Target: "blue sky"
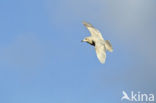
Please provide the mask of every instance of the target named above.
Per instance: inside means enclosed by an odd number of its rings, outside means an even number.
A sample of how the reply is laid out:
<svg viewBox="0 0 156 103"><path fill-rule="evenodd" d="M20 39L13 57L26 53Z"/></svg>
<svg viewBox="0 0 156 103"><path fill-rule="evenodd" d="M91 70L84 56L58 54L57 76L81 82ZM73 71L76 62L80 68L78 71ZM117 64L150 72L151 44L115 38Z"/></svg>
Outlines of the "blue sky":
<svg viewBox="0 0 156 103"><path fill-rule="evenodd" d="M156 93L156 86L155 82L156 74L156 63L155 65L156 51L155 42L156 26L156 2L153 0L149 1L145 0L121 0L117 1L105 0L76 0L13 0L0 0L0 21L1 19L0 28L0 92L0 102L3 103L106 103L121 103L122 90L129 91L139 91L149 93ZM114 53L107 53L106 64L100 64L97 58L93 47L85 43L80 42L83 38L90 35L86 28L82 25L82 21L86 21L89 22L99 29L103 35L104 39L111 41L114 49Z"/></svg>

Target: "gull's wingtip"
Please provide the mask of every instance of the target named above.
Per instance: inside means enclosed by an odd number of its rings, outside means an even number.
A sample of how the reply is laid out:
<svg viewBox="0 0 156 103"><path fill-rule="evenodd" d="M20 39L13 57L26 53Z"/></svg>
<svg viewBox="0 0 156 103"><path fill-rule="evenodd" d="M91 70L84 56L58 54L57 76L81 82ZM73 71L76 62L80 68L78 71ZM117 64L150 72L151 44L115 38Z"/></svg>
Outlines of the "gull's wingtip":
<svg viewBox="0 0 156 103"><path fill-rule="evenodd" d="M86 21L82 21L83 24L87 24L87 22Z"/></svg>
<svg viewBox="0 0 156 103"><path fill-rule="evenodd" d="M89 23L85 21L82 22L84 26L85 25L87 27L91 27L93 26Z"/></svg>

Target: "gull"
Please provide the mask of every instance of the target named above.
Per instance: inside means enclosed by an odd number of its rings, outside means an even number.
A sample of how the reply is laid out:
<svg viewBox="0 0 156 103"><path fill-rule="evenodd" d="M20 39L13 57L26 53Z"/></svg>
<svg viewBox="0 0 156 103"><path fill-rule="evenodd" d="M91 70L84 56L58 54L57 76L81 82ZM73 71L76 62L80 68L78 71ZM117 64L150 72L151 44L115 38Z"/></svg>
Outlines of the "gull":
<svg viewBox="0 0 156 103"><path fill-rule="evenodd" d="M91 35L92 36L87 37L82 40L82 42L86 42L95 47L95 52L96 50L97 57L102 64L104 64L106 59L106 51L112 52L113 50L112 46L109 40L104 40L104 37L103 39L102 35L99 30L93 27L90 23L84 22L83 21L84 26L88 29Z"/></svg>

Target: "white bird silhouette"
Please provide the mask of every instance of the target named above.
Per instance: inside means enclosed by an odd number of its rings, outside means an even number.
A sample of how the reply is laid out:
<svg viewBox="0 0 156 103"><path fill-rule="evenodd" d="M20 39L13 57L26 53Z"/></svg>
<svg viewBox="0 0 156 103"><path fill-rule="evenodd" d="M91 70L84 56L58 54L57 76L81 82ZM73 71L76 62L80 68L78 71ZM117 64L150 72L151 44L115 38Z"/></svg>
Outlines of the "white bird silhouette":
<svg viewBox="0 0 156 103"><path fill-rule="evenodd" d="M95 28L90 24L86 22L83 22L84 26L88 29L91 34L91 36L84 38L85 39L81 41L86 42L92 45L93 46L95 46L96 53L98 58L101 63L105 63L106 55L106 50L108 50L110 52L114 51L113 50L111 43L110 44L109 40L104 40L104 39L101 34L100 31Z"/></svg>
<svg viewBox="0 0 156 103"><path fill-rule="evenodd" d="M121 100L126 99L130 101L130 99L125 91L121 92L123 93L123 98L122 96Z"/></svg>

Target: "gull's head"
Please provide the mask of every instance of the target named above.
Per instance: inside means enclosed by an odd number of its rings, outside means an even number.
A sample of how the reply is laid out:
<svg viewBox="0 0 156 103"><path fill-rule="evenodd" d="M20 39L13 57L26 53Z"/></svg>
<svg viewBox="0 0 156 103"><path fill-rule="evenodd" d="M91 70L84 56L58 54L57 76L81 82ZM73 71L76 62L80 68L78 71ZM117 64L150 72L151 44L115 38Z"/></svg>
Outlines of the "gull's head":
<svg viewBox="0 0 156 103"><path fill-rule="evenodd" d="M87 37L85 38L80 42L86 42L94 46L95 46L95 42L93 41L91 37Z"/></svg>
<svg viewBox="0 0 156 103"><path fill-rule="evenodd" d="M89 42L90 41L89 37L87 37L82 40L80 41L83 42Z"/></svg>

